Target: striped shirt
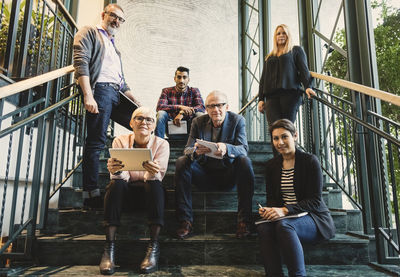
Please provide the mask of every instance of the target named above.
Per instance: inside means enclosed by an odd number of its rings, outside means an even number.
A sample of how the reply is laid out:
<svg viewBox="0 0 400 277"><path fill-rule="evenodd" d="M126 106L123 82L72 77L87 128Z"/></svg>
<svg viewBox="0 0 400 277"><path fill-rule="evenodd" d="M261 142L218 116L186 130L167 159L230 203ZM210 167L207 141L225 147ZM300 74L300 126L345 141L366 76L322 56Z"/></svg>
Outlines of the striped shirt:
<svg viewBox="0 0 400 277"><path fill-rule="evenodd" d="M282 169L281 180L281 188L282 198L285 204L297 204L297 201L295 193L293 184L294 174L294 168L290 168L292 169Z"/></svg>

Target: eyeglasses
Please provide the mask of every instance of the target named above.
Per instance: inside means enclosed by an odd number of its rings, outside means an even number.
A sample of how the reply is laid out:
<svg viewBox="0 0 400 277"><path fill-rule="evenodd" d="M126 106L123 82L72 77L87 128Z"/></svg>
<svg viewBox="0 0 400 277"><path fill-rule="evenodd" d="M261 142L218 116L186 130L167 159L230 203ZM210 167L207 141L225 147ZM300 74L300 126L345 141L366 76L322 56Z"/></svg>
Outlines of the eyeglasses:
<svg viewBox="0 0 400 277"><path fill-rule="evenodd" d="M104 12L104 13L109 15L109 16L115 20L116 18L120 23L124 23L125 21L125 19L121 17L120 17L114 13L112 12Z"/></svg>
<svg viewBox="0 0 400 277"><path fill-rule="evenodd" d="M211 109L215 108L216 106L219 110L220 109L225 105L227 104L225 103L219 103L215 104L210 104L206 105L206 108Z"/></svg>
<svg viewBox="0 0 400 277"><path fill-rule="evenodd" d="M134 120L138 123L142 123L144 120L146 124L149 125L153 124L155 122L153 118L150 117L136 116L135 115Z"/></svg>

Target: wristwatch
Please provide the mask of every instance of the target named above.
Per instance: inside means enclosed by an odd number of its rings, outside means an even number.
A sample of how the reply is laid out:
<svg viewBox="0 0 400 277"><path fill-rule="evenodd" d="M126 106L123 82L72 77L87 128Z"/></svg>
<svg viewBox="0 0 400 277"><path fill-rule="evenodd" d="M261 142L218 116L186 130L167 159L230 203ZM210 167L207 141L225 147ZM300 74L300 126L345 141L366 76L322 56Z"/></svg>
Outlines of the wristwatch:
<svg viewBox="0 0 400 277"><path fill-rule="evenodd" d="M184 115L185 113L182 109L179 113L179 114Z"/></svg>

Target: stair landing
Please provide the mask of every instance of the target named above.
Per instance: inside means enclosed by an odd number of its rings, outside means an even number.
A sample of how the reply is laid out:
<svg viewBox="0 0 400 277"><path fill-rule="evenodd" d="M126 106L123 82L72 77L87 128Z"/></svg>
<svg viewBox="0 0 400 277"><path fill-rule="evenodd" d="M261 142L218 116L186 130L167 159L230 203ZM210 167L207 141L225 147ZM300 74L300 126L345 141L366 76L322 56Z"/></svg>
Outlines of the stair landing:
<svg viewBox="0 0 400 277"><path fill-rule="evenodd" d="M247 265L228 266L214 265L210 266L198 265L191 265L189 266L175 266L161 267L159 271L145 275L150 277L155 276L177 276L181 277L192 276L216 276L239 277L260 277L265 276L263 266ZM314 265L306 265L307 276L318 276L343 277L356 276L371 277L396 276L386 273L377 271L369 265L346 265L336 266ZM98 266L62 266L58 267L44 266L42 267L16 268L9 272L8 276L35 276L39 275L66 276L99 276L99 271ZM113 276L143 276L135 268L125 267L119 267ZM287 271L284 269L285 275L287 275Z"/></svg>

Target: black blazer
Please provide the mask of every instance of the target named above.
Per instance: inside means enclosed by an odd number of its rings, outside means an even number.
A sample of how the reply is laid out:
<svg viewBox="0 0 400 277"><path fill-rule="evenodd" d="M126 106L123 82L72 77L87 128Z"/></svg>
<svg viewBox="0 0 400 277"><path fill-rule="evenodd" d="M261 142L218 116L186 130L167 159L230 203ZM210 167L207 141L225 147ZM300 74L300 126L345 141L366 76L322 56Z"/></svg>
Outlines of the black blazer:
<svg viewBox="0 0 400 277"><path fill-rule="evenodd" d="M281 190L281 174L283 158L280 155L268 161L266 165L265 180L266 178L267 207L280 207L284 206L289 210L289 215L306 211L308 212L315 222L323 238L328 239L332 238L335 233L335 227L331 216L327 207L322 198L322 172L320 164L316 156L311 154L306 153L296 148L295 156L294 179L294 187L297 200L297 204L284 205Z"/></svg>

